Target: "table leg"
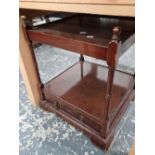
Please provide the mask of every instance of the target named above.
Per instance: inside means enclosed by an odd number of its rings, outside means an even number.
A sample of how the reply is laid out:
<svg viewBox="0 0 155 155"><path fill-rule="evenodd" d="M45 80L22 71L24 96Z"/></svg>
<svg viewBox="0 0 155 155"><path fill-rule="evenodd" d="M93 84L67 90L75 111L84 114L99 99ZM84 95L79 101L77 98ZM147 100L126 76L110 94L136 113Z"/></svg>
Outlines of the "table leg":
<svg viewBox="0 0 155 155"><path fill-rule="evenodd" d="M80 59L79 57L81 69L81 79L83 79L83 69L84 57L81 53L80 55Z"/></svg>
<svg viewBox="0 0 155 155"><path fill-rule="evenodd" d="M29 97L31 101L34 105L38 105L41 100L42 95L41 90L40 84L41 84L40 78L38 74L38 71L34 57L31 45L30 46L28 38L26 32L26 31L23 25L23 21L20 17L19 24L19 32L20 30L19 36L19 40L20 56L19 54L20 69L25 83L28 93Z"/></svg>
<svg viewBox="0 0 155 155"><path fill-rule="evenodd" d="M107 103L105 109L106 109L106 113L105 117L107 126L106 128L108 129L106 129L108 132L109 128L109 121L110 119L109 114L111 102L112 94L112 90L114 77L115 67L108 66L108 74L107 85L106 100Z"/></svg>
<svg viewBox="0 0 155 155"><path fill-rule="evenodd" d="M107 102L105 109L106 110L105 117L105 121L106 125L105 130L105 134L106 136L109 130L110 117L109 115L111 103L112 94L112 90L114 78L115 68L116 70L116 65L118 60L118 56L121 48L120 35L121 31L119 27L114 27L112 30L113 33L111 43L110 41L108 47L107 52L107 56L108 72L107 86L106 99L106 104Z"/></svg>

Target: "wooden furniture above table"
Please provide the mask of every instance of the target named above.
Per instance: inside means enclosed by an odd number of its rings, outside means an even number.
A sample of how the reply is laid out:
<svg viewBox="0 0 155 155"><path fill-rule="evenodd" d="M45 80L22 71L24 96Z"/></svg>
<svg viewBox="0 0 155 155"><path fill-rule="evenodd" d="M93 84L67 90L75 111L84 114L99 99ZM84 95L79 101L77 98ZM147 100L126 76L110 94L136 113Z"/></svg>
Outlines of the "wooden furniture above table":
<svg viewBox="0 0 155 155"><path fill-rule="evenodd" d="M58 21L34 27L27 24L26 19L27 21L26 12L24 17L20 18L20 67L32 102L38 105L45 110L54 112L72 124L86 133L90 138L94 142L101 147L108 148L113 138L116 127L128 105L134 96L134 75L117 70L116 68L119 57L134 43L134 26L135 22L133 17L119 17L122 16L134 16L134 5L133 1L124 2L123 0L109 1L105 0L99 1L98 0L94 1L89 0L81 1L62 0L58 1L46 0L41 2L25 0L26 1L20 1L20 8L37 9L52 11L57 11L70 12L78 12L79 14L75 14L69 17L66 17ZM34 41L58 47L74 52L79 53L80 57L78 62L56 77L46 83L42 83L38 70L36 59L32 47L32 41ZM107 62L108 67L95 64L84 60L84 55L90 56ZM92 14L102 14L100 15L90 15ZM130 11L125 9L127 6ZM106 15L113 15L111 16L104 16Z"/></svg>
<svg viewBox="0 0 155 155"><path fill-rule="evenodd" d="M122 16L130 16L134 17L135 9L135 4L134 0L20 0L19 5L20 8L25 9L45 10L52 11L59 11L68 12L81 13L96 14L103 15Z"/></svg>

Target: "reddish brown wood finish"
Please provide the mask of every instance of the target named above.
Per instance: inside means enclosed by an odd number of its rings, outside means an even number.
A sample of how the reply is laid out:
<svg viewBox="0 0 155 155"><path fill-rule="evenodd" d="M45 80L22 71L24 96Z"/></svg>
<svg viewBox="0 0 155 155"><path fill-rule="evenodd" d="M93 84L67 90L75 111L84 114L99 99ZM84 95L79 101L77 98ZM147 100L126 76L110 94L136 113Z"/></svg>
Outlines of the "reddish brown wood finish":
<svg viewBox="0 0 155 155"><path fill-rule="evenodd" d="M45 84L44 86L44 90L45 98L49 101L53 100L54 96L66 101L75 106L83 111L85 111L86 115L93 117L96 120L100 121L101 124L105 122L106 108L105 109L106 101L106 95L108 68L91 63L89 63L85 61L84 63L83 61L83 78L81 78L81 62L77 63L70 68L69 69ZM112 92L113 96L112 97L112 105L110 108L110 119L115 112L116 112L121 100L122 100L131 84L132 80L132 75L117 71L115 75L114 82L114 84ZM96 92L94 95L94 91Z"/></svg>
<svg viewBox="0 0 155 155"><path fill-rule="evenodd" d="M106 49L97 45L93 45L89 43L75 40L72 38L66 38L56 35L50 34L44 33L46 34L41 33L29 32L29 36L31 40L37 41L42 43L51 45L68 50L73 51L77 53L79 53L96 58L101 59L106 59Z"/></svg>
<svg viewBox="0 0 155 155"><path fill-rule="evenodd" d="M80 53L80 62L76 64L58 76L46 83L42 89L44 100L41 101L41 107L49 111L53 111L88 134L93 141L102 147L108 148L112 139L116 127L127 107L134 95L134 80L132 75L120 71L116 71L116 67L119 56L122 54L122 47L126 50L130 44L134 41L134 20L130 18L116 18L87 15L78 15L63 20L28 30L28 35L30 40L52 45L58 47L73 51L74 52ZM108 68L90 63L84 61L83 55L87 55L107 61ZM123 46L124 42L126 46Z"/></svg>
<svg viewBox="0 0 155 155"><path fill-rule="evenodd" d="M81 78L81 62L77 63L67 70L61 74L45 84L43 91L44 92L46 101L43 101L40 106L50 111L53 111L76 126L81 129L89 135L93 142L97 142L99 146L103 147L107 147L110 143L114 134L115 128L117 124L128 105L133 96L133 86L132 84L133 80L133 76L129 74L123 73L125 72L116 71L113 86L111 100L111 105L109 109L109 120L106 120L107 111L106 108L107 103L106 98L106 84L108 72L108 68L84 61L83 64L83 78ZM110 125L107 131L107 123Z"/></svg>
<svg viewBox="0 0 155 155"><path fill-rule="evenodd" d="M128 44L125 44L126 48L125 48L123 43L125 43L128 39L129 37L130 43L130 47L134 40L134 20L129 18L119 18L99 16L85 15L77 15L69 18L58 21L37 27L31 30L29 30L29 36L31 40L36 40L34 41L42 42L46 44L50 44L57 47L63 48L68 50L97 58L106 60L106 50L110 41L111 41L113 34L112 28L116 26L121 27L122 27L121 38L123 50L129 48ZM125 51L121 51L122 54Z"/></svg>
<svg viewBox="0 0 155 155"><path fill-rule="evenodd" d="M103 128L105 129L102 129L104 135L108 135L107 134L109 131L110 119L110 115L109 117L110 113L109 114L110 110L110 106L112 106L111 104L112 96L112 92L114 76L116 66L120 50L121 45L120 40L120 35L121 31L119 27L115 27L114 26L113 31L112 41L109 43L107 51L107 56L108 72L107 84L106 99L106 106L105 104L106 112L105 117L106 123L106 127Z"/></svg>

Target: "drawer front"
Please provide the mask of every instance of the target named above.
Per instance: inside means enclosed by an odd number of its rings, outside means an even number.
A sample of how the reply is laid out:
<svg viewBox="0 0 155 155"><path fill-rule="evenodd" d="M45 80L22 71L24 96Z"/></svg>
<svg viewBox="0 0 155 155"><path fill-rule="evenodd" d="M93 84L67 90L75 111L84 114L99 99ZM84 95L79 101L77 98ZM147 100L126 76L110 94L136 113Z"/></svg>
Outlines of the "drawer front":
<svg viewBox="0 0 155 155"><path fill-rule="evenodd" d="M66 103L66 102L59 99L53 99L53 101L51 103L56 110L62 111L62 112L67 114L68 115L69 115L78 121L82 122L82 124L84 124L91 128L97 132L100 132L101 130L101 125L95 120L94 120L74 107L71 106Z"/></svg>

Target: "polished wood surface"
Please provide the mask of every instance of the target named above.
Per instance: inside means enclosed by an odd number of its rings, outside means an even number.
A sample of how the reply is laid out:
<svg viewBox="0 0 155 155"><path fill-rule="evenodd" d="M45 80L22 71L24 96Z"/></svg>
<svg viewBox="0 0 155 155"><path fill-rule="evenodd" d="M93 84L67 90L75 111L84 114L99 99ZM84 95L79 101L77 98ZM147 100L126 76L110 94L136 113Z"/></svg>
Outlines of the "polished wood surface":
<svg viewBox="0 0 155 155"><path fill-rule="evenodd" d="M93 0L70 0L20 0L19 5L20 8L31 9L39 10L56 11L71 12L78 13L82 13L97 14L104 15L123 16L129 16L134 17L135 11L135 4L134 0Z"/></svg>
<svg viewBox="0 0 155 155"><path fill-rule="evenodd" d="M45 95L45 100L42 101L40 106L45 110L54 112L75 126L83 130L91 139L94 142L102 148L108 148L112 139L116 127L121 117L128 105L130 100L132 99L134 94L133 91L133 76L119 71L115 71L115 75L114 80L112 94L111 104L109 112L109 120L106 119L107 110L106 107L107 104L106 97L107 82L108 68L103 66L98 65L88 62L84 61L82 67L80 61L53 79L48 82L44 85L43 91ZM107 123L110 125L107 131Z"/></svg>
<svg viewBox="0 0 155 155"><path fill-rule="evenodd" d="M55 45L57 47L63 48L69 50L75 51L76 52L80 52L89 56L92 56L98 58L105 59L106 55L105 54L105 48L107 48L108 44L110 41L112 37L112 31L113 27L121 27L121 33L120 38L122 42L122 49L121 51L122 53L134 43L134 19L132 18L128 18L108 17L104 16L84 15L75 15L70 18L40 26L37 27L31 30L29 30L29 35L30 39L47 44ZM95 51L95 54L92 52ZM70 46L67 45L70 44Z"/></svg>
<svg viewBox="0 0 155 155"><path fill-rule="evenodd" d="M53 96L55 96L70 103L71 104L75 107L78 108L83 111L89 115L93 115L95 118L100 120L100 122L104 122L105 115L106 109L105 110L106 100L106 89L107 83L108 69L102 66L98 66L98 65L86 62L84 62L82 68L83 66L83 72L81 78L81 67L80 63L78 63L68 70L57 77L48 82L44 87L44 91L45 97L48 101L52 100L53 102ZM116 72L115 75L113 86L112 94L113 94L111 103L110 112L110 116L114 116L119 108L118 108L121 100L122 100L131 84L132 80L132 75L126 74L122 72Z"/></svg>
<svg viewBox="0 0 155 155"><path fill-rule="evenodd" d="M53 111L77 127L83 130L91 139L95 143L103 148L108 148L113 138L116 127L127 107L134 95L134 76L127 73L121 72L116 70L119 57L123 51L121 49L127 49L134 41L134 19L132 18L102 16L84 14L76 15L51 23L44 25L33 27L26 24L26 32L28 40L30 52L33 59L37 81L39 81L38 92L41 92L40 102L39 106L48 111ZM32 42L34 41L47 44L68 50L72 52L76 52L80 54L80 58L78 63L53 79L43 85L40 79L36 61L34 56L34 52L32 48ZM84 56L85 55L104 60L107 62L108 67L106 67L86 62L85 63Z"/></svg>
<svg viewBox="0 0 155 155"><path fill-rule="evenodd" d="M122 0L74 0L20 0L19 3L19 8L22 9L26 9L26 15L30 20L31 18L36 17L36 13L37 11L37 16L40 15L45 14L42 12L46 11L51 13L51 12L56 11L65 12L84 13L93 14L119 16L127 16L134 17L135 15L135 4L134 0L126 0L128 1ZM20 52L22 53L23 49L28 46L28 42L20 42L21 50ZM25 80L28 89L28 92L30 92L30 89L34 89L32 84L27 84L30 82L26 82L28 80ZM31 59L31 56L27 56L27 58L25 59L21 59L21 64L25 64L28 59ZM39 98L34 94L39 94L39 90L36 89L37 93L33 93L33 90L32 93L31 98ZM29 77L27 69L25 71L21 71L24 73L25 79L28 79ZM38 103L38 99L32 99L31 101L37 104ZM19 33L24 33L22 28L21 32ZM36 10L36 12L35 13L31 10ZM31 63L29 68L32 68ZM123 51L127 50L126 49L125 47ZM129 42L131 45L132 43L133 42ZM127 41L126 44L128 44L128 43Z"/></svg>
<svg viewBox="0 0 155 155"><path fill-rule="evenodd" d="M27 27L28 38L32 41L36 41L72 51L80 54L80 62L69 69L46 84L43 85L42 90L42 94L43 98L40 105L44 110L53 111L84 131L90 136L93 141L102 147L107 148L110 144L116 127L127 107L134 95L134 79L133 75L117 71L116 68L119 57L123 51L121 50L124 42L127 50L128 46L127 42L134 43L134 18L112 17L82 14L80 15L76 15L51 23L44 25L33 27ZM84 55L86 55L106 61L108 66L107 68L97 65L85 62L84 59Z"/></svg>
<svg viewBox="0 0 155 155"><path fill-rule="evenodd" d="M60 35L64 37L68 37L77 39L78 40L86 41L91 43L98 44L103 46L107 46L107 45L111 39L113 26L114 27L121 27L121 41L123 42L133 34L134 34L134 27L135 25L134 18L129 18L109 17L103 16L87 15L75 15L75 16L53 23L51 23L34 28L34 32L48 33L49 34ZM93 38L89 38L89 36L93 36Z"/></svg>

